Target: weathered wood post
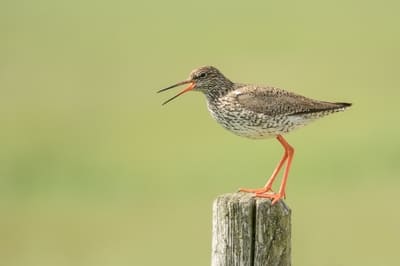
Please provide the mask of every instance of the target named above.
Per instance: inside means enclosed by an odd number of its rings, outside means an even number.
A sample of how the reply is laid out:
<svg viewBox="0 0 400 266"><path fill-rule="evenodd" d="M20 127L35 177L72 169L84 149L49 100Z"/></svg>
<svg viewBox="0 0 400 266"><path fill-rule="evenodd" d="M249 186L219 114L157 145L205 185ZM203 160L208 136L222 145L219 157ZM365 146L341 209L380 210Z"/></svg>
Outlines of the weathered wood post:
<svg viewBox="0 0 400 266"><path fill-rule="evenodd" d="M276 202L272 207L270 199L256 198L251 193L234 193L218 196L215 200L213 206L212 255L212 266L287 266L291 265L291 223L290 219L291 211L283 201Z"/></svg>

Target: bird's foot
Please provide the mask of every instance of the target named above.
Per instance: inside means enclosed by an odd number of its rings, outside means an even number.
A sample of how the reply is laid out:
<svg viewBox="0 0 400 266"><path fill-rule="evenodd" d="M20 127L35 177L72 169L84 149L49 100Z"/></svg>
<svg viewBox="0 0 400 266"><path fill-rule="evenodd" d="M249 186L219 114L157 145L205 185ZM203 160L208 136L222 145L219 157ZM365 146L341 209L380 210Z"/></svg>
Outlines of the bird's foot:
<svg viewBox="0 0 400 266"><path fill-rule="evenodd" d="M241 188L240 187L239 192L245 192L249 193L262 194L270 192L273 192L271 188L269 187L262 187L264 188L251 189Z"/></svg>
<svg viewBox="0 0 400 266"><path fill-rule="evenodd" d="M271 204L273 205L281 199L285 198L285 193L277 193L272 192L268 193L256 193L256 197L268 198L272 200L272 202Z"/></svg>

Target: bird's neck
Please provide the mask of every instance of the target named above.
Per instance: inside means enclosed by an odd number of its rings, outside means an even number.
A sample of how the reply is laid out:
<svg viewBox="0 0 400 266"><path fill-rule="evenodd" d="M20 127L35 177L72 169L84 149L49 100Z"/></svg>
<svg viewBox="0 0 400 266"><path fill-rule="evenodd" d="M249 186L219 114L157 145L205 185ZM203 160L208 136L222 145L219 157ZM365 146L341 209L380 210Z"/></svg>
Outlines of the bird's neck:
<svg viewBox="0 0 400 266"><path fill-rule="evenodd" d="M218 101L218 99L224 96L232 90L234 89L234 85L231 81L227 82L218 86L216 86L208 90L207 91L205 94L207 98L208 101L211 102Z"/></svg>

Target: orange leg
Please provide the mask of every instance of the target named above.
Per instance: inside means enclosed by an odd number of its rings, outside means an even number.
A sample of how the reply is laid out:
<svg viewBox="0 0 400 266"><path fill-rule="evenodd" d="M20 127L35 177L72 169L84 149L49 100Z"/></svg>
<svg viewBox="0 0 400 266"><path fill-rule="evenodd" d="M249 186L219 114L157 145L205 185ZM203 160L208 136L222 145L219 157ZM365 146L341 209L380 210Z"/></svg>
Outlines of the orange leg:
<svg viewBox="0 0 400 266"><path fill-rule="evenodd" d="M263 188L254 189L250 189L240 188L239 191L243 192L247 192L259 194L265 193L271 191L272 191L272 186L275 179L288 157L288 154L285 149L285 152L282 158L276 167L271 176L268 180L266 184Z"/></svg>
<svg viewBox="0 0 400 266"><path fill-rule="evenodd" d="M281 143L285 150L284 154L271 176L263 188L255 189L239 189L243 192L248 192L255 193L257 197L262 197L269 198L273 199L272 204L274 204L280 199L286 197L286 185L289 172L292 160L294 153L294 148L288 144L286 140L281 135L277 135L277 140ZM282 182L280 186L279 192L277 193L272 192L272 186L275 179L285 162L287 162L285 170L283 176Z"/></svg>

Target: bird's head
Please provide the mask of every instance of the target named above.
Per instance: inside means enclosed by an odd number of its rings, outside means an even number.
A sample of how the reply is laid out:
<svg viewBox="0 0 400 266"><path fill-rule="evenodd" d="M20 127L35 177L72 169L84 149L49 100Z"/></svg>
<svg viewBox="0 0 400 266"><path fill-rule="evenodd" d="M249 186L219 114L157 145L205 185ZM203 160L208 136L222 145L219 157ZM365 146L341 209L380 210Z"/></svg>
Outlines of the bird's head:
<svg viewBox="0 0 400 266"><path fill-rule="evenodd" d="M212 66L204 66L193 70L190 74L188 79L163 89L159 90L158 93L165 91L184 84L190 84L186 88L179 93L173 97L164 102L163 105L164 105L176 98L182 94L192 90L200 91L206 94L206 95L211 93L216 90L224 88L230 85L232 82L227 79L218 69Z"/></svg>

